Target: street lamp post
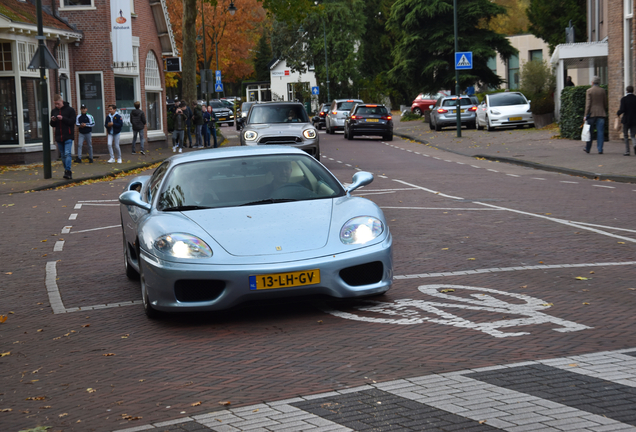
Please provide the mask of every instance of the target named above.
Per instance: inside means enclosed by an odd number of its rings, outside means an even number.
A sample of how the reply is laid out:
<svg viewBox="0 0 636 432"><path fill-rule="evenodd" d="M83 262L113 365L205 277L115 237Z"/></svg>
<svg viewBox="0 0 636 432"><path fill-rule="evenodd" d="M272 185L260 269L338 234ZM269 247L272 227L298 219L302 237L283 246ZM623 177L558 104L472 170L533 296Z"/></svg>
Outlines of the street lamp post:
<svg viewBox="0 0 636 432"><path fill-rule="evenodd" d="M328 64L327 49L326 28L325 20L322 16L323 26L324 45L325 57L326 78L327 90L327 97L328 95L327 103L331 103L330 94L330 85Z"/></svg>
<svg viewBox="0 0 636 432"><path fill-rule="evenodd" d="M461 137L461 111L460 109L461 105L459 77L459 72L456 65L455 67L456 93L457 98L456 109L457 137ZM453 0L454 16L454 38L455 52L459 52L458 45L458 35L457 0Z"/></svg>
<svg viewBox="0 0 636 432"><path fill-rule="evenodd" d="M43 153L43 173L45 180L52 177L49 124L49 122L45 120L49 118L48 105L48 88L46 75L45 46L45 42L46 38L43 34L43 29L42 6L41 0L36 0L37 31L37 35L39 50L40 76L39 87L41 103L41 112L40 114L42 130L42 137L43 141L42 145Z"/></svg>

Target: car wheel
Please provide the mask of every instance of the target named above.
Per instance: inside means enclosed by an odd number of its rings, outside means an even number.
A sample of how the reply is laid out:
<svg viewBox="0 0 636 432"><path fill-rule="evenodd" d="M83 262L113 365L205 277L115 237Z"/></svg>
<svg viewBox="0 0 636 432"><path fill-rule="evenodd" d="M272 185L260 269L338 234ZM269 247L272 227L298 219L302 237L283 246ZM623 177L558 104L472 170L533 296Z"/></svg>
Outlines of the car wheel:
<svg viewBox="0 0 636 432"><path fill-rule="evenodd" d="M432 121L429 119L429 126L432 131L434 128Z"/></svg>
<svg viewBox="0 0 636 432"><path fill-rule="evenodd" d="M353 140L354 138L354 136L352 132L350 130L347 134L347 132L345 129L346 138L349 140Z"/></svg>
<svg viewBox="0 0 636 432"><path fill-rule="evenodd" d="M140 275L141 290L143 307L144 307L144 311L147 317L151 319L157 319L161 317L162 313L153 308L149 300L146 284L141 262L141 258L139 261Z"/></svg>
<svg viewBox="0 0 636 432"><path fill-rule="evenodd" d="M419 116L423 116L421 115L423 114L420 108L415 108L413 111L413 113Z"/></svg>
<svg viewBox="0 0 636 432"><path fill-rule="evenodd" d="M486 116L485 120L486 124L486 128L489 132L494 130L494 127L491 126L489 120L487 116Z"/></svg>
<svg viewBox="0 0 636 432"><path fill-rule="evenodd" d="M434 126L435 131L441 131L441 129L440 124L439 126L436 122Z"/></svg>
<svg viewBox="0 0 636 432"><path fill-rule="evenodd" d="M484 128L479 121L480 120L476 120L476 126L477 130L483 130Z"/></svg>
<svg viewBox="0 0 636 432"><path fill-rule="evenodd" d="M139 274L130 264L129 252L126 239L124 234L123 243L124 263L126 275L129 279L135 280L139 279Z"/></svg>
<svg viewBox="0 0 636 432"><path fill-rule="evenodd" d="M393 139L393 135L392 133L387 135L384 138L385 141L392 141Z"/></svg>

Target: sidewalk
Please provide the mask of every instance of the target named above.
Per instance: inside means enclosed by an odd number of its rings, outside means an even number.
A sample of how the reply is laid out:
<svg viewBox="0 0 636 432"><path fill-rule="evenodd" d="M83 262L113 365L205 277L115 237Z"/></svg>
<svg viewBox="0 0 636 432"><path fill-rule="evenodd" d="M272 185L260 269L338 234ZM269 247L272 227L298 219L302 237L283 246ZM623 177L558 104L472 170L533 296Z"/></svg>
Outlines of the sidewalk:
<svg viewBox="0 0 636 432"><path fill-rule="evenodd" d="M52 178L44 179L42 163L25 165L0 166L0 195L14 193L43 190L84 181L98 179L149 166L162 161L173 155L171 143L159 144L155 142L146 142L146 155L132 154L130 145L122 146L122 164L108 164L109 154L94 154L94 163L88 163L86 147L84 149L82 163L76 163L73 155L72 169L73 179L69 180L63 178L64 169L60 160L52 160ZM234 128L223 128L219 140L222 146L238 145L238 140L235 133ZM200 151L214 151L207 149L196 149L186 148L183 152Z"/></svg>
<svg viewBox="0 0 636 432"><path fill-rule="evenodd" d="M521 165L547 171L553 171L588 178L630 183L636 183L636 159L633 148L629 157L623 156L625 148L623 141L613 141L605 142L603 155L597 154L595 141L590 155L583 151L584 143L580 141L555 138L559 133L558 128L537 130L533 128L515 129L498 129L492 132L461 129L462 138L457 138L456 128L446 128L439 132L431 130L428 123L421 121L400 122L399 117L395 116L394 135L420 142L433 147L462 155Z"/></svg>

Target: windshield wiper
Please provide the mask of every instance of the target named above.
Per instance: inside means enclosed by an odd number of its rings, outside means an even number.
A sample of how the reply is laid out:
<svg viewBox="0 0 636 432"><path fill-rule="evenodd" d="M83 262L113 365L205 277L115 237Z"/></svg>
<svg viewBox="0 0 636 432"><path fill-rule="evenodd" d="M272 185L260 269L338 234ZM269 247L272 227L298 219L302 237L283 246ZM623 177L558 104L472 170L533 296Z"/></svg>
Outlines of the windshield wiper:
<svg viewBox="0 0 636 432"><path fill-rule="evenodd" d="M186 211L190 210L209 209L213 207L211 207L194 205L184 205L180 206L170 207L163 209L163 211Z"/></svg>
<svg viewBox="0 0 636 432"><path fill-rule="evenodd" d="M255 201L245 203L240 205L241 206L257 205L262 204L280 203L284 202L288 202L299 201L296 199L279 199L270 198L266 199Z"/></svg>

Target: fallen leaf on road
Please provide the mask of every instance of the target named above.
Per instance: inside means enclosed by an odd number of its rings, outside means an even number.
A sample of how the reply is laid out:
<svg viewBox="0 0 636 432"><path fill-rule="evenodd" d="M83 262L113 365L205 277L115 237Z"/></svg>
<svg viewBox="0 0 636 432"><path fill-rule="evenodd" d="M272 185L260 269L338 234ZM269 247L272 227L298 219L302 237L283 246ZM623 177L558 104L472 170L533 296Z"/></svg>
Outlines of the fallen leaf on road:
<svg viewBox="0 0 636 432"><path fill-rule="evenodd" d="M0 323L2 323L6 322L6 321L8 317L7 315L0 315Z"/></svg>
<svg viewBox="0 0 636 432"><path fill-rule="evenodd" d="M219 404L223 406L228 406L232 403L229 401L220 401Z"/></svg>
<svg viewBox="0 0 636 432"><path fill-rule="evenodd" d="M569 364L568 366L572 367L576 367L579 365L575 363L571 363L573 364Z"/></svg>
<svg viewBox="0 0 636 432"><path fill-rule="evenodd" d="M43 406L38 409L49 409L53 407L50 406Z"/></svg>
<svg viewBox="0 0 636 432"><path fill-rule="evenodd" d="M450 292L455 292L455 290L453 289L443 289L439 292L445 293Z"/></svg>
<svg viewBox="0 0 636 432"><path fill-rule="evenodd" d="M4 409L0 409L0 412L9 412L14 411L10 408L6 408Z"/></svg>
<svg viewBox="0 0 636 432"><path fill-rule="evenodd" d="M123 339L124 339L129 337L129 334L126 334L120 337Z"/></svg>
<svg viewBox="0 0 636 432"><path fill-rule="evenodd" d="M85 390L89 393L93 393L97 391L98 390L96 390L92 388L88 388Z"/></svg>
<svg viewBox="0 0 636 432"><path fill-rule="evenodd" d="M443 248L440 250L449 250L449 248Z"/></svg>
<svg viewBox="0 0 636 432"><path fill-rule="evenodd" d="M8 275L12 275L12 272L7 272L4 274Z"/></svg>
<svg viewBox="0 0 636 432"><path fill-rule="evenodd" d="M198 406L202 404L202 402L201 401L197 401L199 402L192 403L191 406Z"/></svg>
<svg viewBox="0 0 636 432"><path fill-rule="evenodd" d="M483 424L486 423L487 420L481 420L480 419L479 424Z"/></svg>
<svg viewBox="0 0 636 432"><path fill-rule="evenodd" d="M581 304L585 305L589 305L589 303L588 302L584 302Z"/></svg>
<svg viewBox="0 0 636 432"><path fill-rule="evenodd" d="M316 321L320 324L321 324L324 322L321 320Z"/></svg>
<svg viewBox="0 0 636 432"><path fill-rule="evenodd" d="M543 303L540 305L545 306L553 306L553 303Z"/></svg>
<svg viewBox="0 0 636 432"><path fill-rule="evenodd" d="M46 396L39 396L37 397L29 397L24 400L28 400L26 401L30 400L45 400L46 398Z"/></svg>
<svg viewBox="0 0 636 432"><path fill-rule="evenodd" d="M144 382L145 380L144 379L140 379L139 382Z"/></svg>
<svg viewBox="0 0 636 432"><path fill-rule="evenodd" d="M45 239L43 240L40 241L42 242L46 242L49 240Z"/></svg>
<svg viewBox="0 0 636 432"><path fill-rule="evenodd" d="M539 261L539 264L544 264L544 262L543 261Z"/></svg>
<svg viewBox="0 0 636 432"><path fill-rule="evenodd" d="M131 416L127 414L122 414L122 418L130 421L131 420L138 420L143 418L140 416Z"/></svg>
<svg viewBox="0 0 636 432"><path fill-rule="evenodd" d="M258 412L259 410L260 409L256 409L251 412Z"/></svg>
<svg viewBox="0 0 636 432"><path fill-rule="evenodd" d="M590 271L590 274L594 274L595 272L594 271Z"/></svg>
<svg viewBox="0 0 636 432"><path fill-rule="evenodd" d="M37 332L43 332L43 329L38 329Z"/></svg>
<svg viewBox="0 0 636 432"><path fill-rule="evenodd" d="M618 242L618 244L625 244L625 242Z"/></svg>
<svg viewBox="0 0 636 432"><path fill-rule="evenodd" d="M103 354L103 356L115 356L115 354L113 353L107 353Z"/></svg>
<svg viewBox="0 0 636 432"><path fill-rule="evenodd" d="M476 258L469 258L466 260L476 260Z"/></svg>
<svg viewBox="0 0 636 432"><path fill-rule="evenodd" d="M581 276L574 278L577 280L588 280L591 278L583 277L579 277Z"/></svg>

